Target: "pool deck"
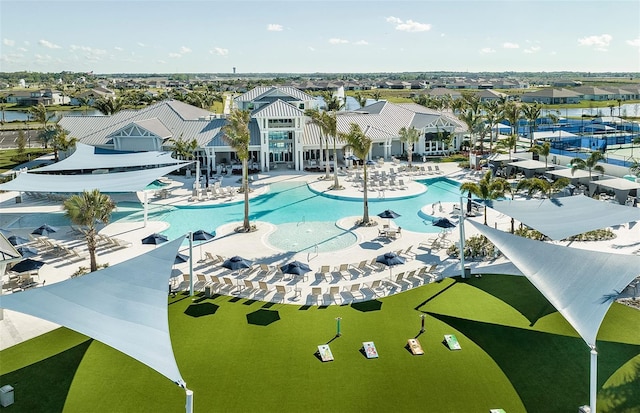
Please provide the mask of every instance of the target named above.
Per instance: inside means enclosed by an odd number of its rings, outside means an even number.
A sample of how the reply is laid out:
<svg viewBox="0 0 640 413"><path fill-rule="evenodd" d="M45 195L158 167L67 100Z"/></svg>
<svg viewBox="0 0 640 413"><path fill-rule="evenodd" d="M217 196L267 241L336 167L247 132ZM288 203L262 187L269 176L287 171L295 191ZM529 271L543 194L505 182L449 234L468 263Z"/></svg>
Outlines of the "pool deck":
<svg viewBox="0 0 640 413"><path fill-rule="evenodd" d="M257 231L250 233L237 233L233 230L241 223L229 223L216 229L217 235L213 240L194 246L193 278L203 273L209 281L211 276L228 277L234 285L222 286L220 292L229 295L295 305L322 305L343 304L395 294L417 286L461 273L459 261L448 256L445 245L459 242L458 227L446 234L444 242L439 239L439 234L419 233L403 230L399 238L379 237L379 231L387 220L379 219L370 204L370 218L379 225L364 227L355 224L363 216L345 216L336 223L339 227L352 231L358 240L349 247L338 251L319 253L282 251L273 247L266 240L275 227L268 222L256 221ZM141 222L115 222L101 229L99 233L130 242L131 246L123 248L99 248L98 262L113 265L153 249L154 245L142 245L139 240L152 233L162 231L169 226L166 222L148 221L146 226ZM250 198L266 193L271 183L285 180L307 182L313 192L326 192L330 196L361 199L363 192L343 175L338 178L345 189L335 191L328 188L334 181L319 179L325 174L315 173L299 173L289 170L255 175L251 184L252 190ZM214 263L201 260L208 253L225 257L238 256L276 268L295 259L308 264L312 270L303 277L288 278L280 274L263 274L258 270L243 273L231 272ZM57 325L27 315L5 310L4 319L0 321L0 350L54 329ZM440 163L441 174L405 174L400 176L406 185L406 189L370 191L369 196L391 198L415 196L425 191L425 187L414 180L443 176L459 181L478 178L469 176L455 164ZM173 178L171 193L167 198L149 197L150 203L160 205L206 205L243 201L242 195L209 200L193 201L192 192L193 179ZM615 240L584 243L572 242L573 247L627 254L637 253L640 243L635 226L626 224L613 229L617 236ZM88 267L88 259L68 259L46 255L38 257L47 262L39 271L38 280L48 284L65 280L81 266ZM15 204L16 193L2 193L0 197L0 207L3 213L42 213L60 211L60 202L25 198L21 204ZM391 251L407 251L405 263L394 267L362 272L353 268L362 261L372 261L378 256ZM472 275L478 276L484 273L519 274L518 270L504 257L499 257L492 261L469 261ZM425 212L431 215L445 217L458 222L453 203L424 205ZM63 228L49 237L73 247L84 248L83 242L75 237L70 227ZM489 224L506 231L510 226L510 219L489 209L486 216ZM397 281L398 273L406 274L432 265L436 269L421 277ZM244 288L244 280L250 280L256 288L259 281L266 281L269 291ZM180 277L173 277L172 281L175 288L182 291L188 290L188 283L181 283ZM176 273L189 274L189 263L175 265ZM223 186L238 187L237 177L223 179ZM116 201L137 200L132 195L116 196ZM388 171L398 165L387 163L375 169ZM471 226L465 226L466 238L476 233ZM27 238L30 229L13 231ZM285 286L285 295L275 291L275 286ZM379 280L381 288L364 288ZM350 264L348 270L341 273L337 270L344 264ZM326 274L319 273L322 266L329 266L330 272ZM321 295L312 295L314 288L321 288ZM338 290L337 294L329 294L332 287ZM627 288L625 294L629 297L633 290ZM188 254L188 248L183 248L180 252ZM471 218L482 222L481 216ZM418 162L417 166L432 165ZM142 192L136 195L142 200Z"/></svg>

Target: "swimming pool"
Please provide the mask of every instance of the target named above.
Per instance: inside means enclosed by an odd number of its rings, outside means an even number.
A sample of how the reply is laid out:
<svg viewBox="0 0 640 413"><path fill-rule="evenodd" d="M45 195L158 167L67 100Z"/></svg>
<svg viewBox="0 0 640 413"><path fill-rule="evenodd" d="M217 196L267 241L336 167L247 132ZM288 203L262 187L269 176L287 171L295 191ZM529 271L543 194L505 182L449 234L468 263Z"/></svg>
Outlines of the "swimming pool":
<svg viewBox="0 0 640 413"><path fill-rule="evenodd" d="M305 182L282 182L272 184L270 192L250 200L250 221L266 221L278 226L290 223L310 222L323 223L333 227L336 221L347 216L361 216L363 212L363 200L351 200L331 198L312 192ZM438 201L445 202L456 202L460 199L459 183L446 178L433 178L417 181L427 185L428 189L425 193L414 197L392 200L391 199L369 199L369 212L372 217L386 209L391 209L400 214L394 221L399 226L410 231L430 233L439 232L439 228L431 226L431 216L425 216L420 213L421 208ZM243 202L233 204L196 207L174 207L156 210L153 218L168 222L171 226L163 233L170 238L174 238L182 234L200 229L212 231L222 224L243 221Z"/></svg>
<svg viewBox="0 0 640 413"><path fill-rule="evenodd" d="M268 236L267 241L271 246L285 251L300 252L304 251L321 253L339 250L349 247L357 241L357 237L353 232L338 227L327 222L298 222L294 223L284 223L277 225L277 230Z"/></svg>

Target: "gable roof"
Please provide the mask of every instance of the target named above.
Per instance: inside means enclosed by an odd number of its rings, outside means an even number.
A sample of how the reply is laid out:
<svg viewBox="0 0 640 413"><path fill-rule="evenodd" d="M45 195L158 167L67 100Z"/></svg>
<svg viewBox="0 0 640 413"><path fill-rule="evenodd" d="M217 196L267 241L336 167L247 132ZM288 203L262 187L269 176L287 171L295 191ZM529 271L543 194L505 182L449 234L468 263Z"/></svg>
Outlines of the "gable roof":
<svg viewBox="0 0 640 413"><path fill-rule="evenodd" d="M310 101L314 99L313 96L307 94L291 86L272 86L268 87L260 86L261 87L256 87L233 99L238 102L251 102L260 100L270 95L284 94L294 98L300 101Z"/></svg>
<svg viewBox="0 0 640 413"><path fill-rule="evenodd" d="M279 117L295 117L304 116L304 112L295 106L283 101L284 100L277 99L277 100L269 104L258 109L254 112L252 114L253 117L266 117L270 118Z"/></svg>

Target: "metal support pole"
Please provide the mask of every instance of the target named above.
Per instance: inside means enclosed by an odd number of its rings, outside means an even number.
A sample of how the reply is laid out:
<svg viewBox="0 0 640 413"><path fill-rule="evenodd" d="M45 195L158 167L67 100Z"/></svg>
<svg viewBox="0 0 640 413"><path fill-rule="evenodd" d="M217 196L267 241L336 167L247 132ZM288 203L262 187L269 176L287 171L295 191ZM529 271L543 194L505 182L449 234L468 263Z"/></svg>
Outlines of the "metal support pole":
<svg viewBox="0 0 640 413"><path fill-rule="evenodd" d="M464 252L465 244L464 221L464 197L460 197L460 217L459 224L460 240L459 245L460 249L461 277L465 279L465 263Z"/></svg>
<svg viewBox="0 0 640 413"><path fill-rule="evenodd" d="M145 189L144 194L144 223L143 227L145 227L147 226L148 216L148 193Z"/></svg>
<svg viewBox="0 0 640 413"><path fill-rule="evenodd" d="M193 413L193 391L185 388L186 394L186 403L185 407L186 409L186 413Z"/></svg>
<svg viewBox="0 0 640 413"><path fill-rule="evenodd" d="M190 292L190 296L194 296L194 289L193 268L193 233L191 232L190 231L188 235L189 239L189 262Z"/></svg>
<svg viewBox="0 0 640 413"><path fill-rule="evenodd" d="M595 346L591 346L590 369L590 412L595 413L596 411L597 386L597 351Z"/></svg>

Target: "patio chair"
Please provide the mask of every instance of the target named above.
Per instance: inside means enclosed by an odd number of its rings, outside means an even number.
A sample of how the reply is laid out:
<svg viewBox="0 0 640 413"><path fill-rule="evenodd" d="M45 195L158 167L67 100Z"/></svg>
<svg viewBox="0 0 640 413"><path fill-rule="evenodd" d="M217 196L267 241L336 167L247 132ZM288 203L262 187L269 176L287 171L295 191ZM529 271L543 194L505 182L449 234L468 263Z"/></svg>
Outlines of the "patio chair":
<svg viewBox="0 0 640 413"><path fill-rule="evenodd" d="M366 276L370 272L370 268L368 266L368 262L367 260L363 260L357 265L352 265L352 268L360 274L358 275Z"/></svg>
<svg viewBox="0 0 640 413"><path fill-rule="evenodd" d="M333 300L338 304L337 298L338 299L339 297L341 305L343 303L343 299L340 293L340 287L338 286L331 286L329 290L329 294L332 300Z"/></svg>
<svg viewBox="0 0 640 413"><path fill-rule="evenodd" d="M330 281L332 277L330 266L324 264L316 274L316 279L320 278L321 276L324 281Z"/></svg>
<svg viewBox="0 0 640 413"><path fill-rule="evenodd" d="M435 173L438 174L443 174L443 173L442 169L441 171L438 165L435 165L434 168Z"/></svg>
<svg viewBox="0 0 640 413"><path fill-rule="evenodd" d="M258 287L260 295L264 298L271 292L275 289L272 287L264 281L258 281Z"/></svg>
<svg viewBox="0 0 640 413"><path fill-rule="evenodd" d="M310 295L315 298L316 304L317 306L320 299L321 301L322 299L323 294L322 292L322 288L320 287L312 287Z"/></svg>
<svg viewBox="0 0 640 413"><path fill-rule="evenodd" d="M275 294L274 299L277 297L281 297L280 302L284 302L286 296L289 292L291 290L284 285L276 285L276 296Z"/></svg>
<svg viewBox="0 0 640 413"><path fill-rule="evenodd" d="M379 297L383 295L384 289L382 285L382 281L380 280L374 280L369 284L363 284L363 289L362 287L361 292L364 290L370 292L377 297Z"/></svg>
<svg viewBox="0 0 640 413"><path fill-rule="evenodd" d="M335 268L334 272L338 273L340 276L346 280L350 279L351 275L351 273L349 270L349 264L340 264L340 266Z"/></svg>
<svg viewBox="0 0 640 413"><path fill-rule="evenodd" d="M356 294L357 294L361 297L359 298L364 298L364 294L360 291L360 283L356 283L354 284L353 284L349 287L345 286L343 290L347 292L353 297L354 301L356 298Z"/></svg>

